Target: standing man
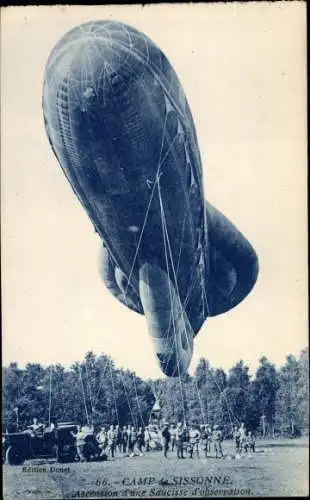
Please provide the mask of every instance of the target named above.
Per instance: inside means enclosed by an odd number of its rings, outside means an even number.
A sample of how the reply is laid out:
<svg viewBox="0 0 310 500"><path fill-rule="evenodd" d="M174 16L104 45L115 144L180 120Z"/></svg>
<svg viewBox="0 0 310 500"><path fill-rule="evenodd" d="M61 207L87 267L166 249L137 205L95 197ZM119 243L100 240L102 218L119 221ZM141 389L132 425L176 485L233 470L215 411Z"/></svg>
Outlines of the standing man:
<svg viewBox="0 0 310 500"><path fill-rule="evenodd" d="M246 437L246 441L244 447L245 451L252 451L254 454L255 450L255 439L251 431L248 431L248 433Z"/></svg>
<svg viewBox="0 0 310 500"><path fill-rule="evenodd" d="M184 429L181 422L178 422L176 430L176 438L177 454L177 458L184 458L183 452L184 438Z"/></svg>
<svg viewBox="0 0 310 500"><path fill-rule="evenodd" d="M131 428L131 436L132 452L132 456L136 455L135 454L135 448L137 441L137 432L135 427L133 425Z"/></svg>
<svg viewBox="0 0 310 500"><path fill-rule="evenodd" d="M82 426L78 425L76 433L72 432L71 433L74 438L75 438L76 442L76 449L78 457L81 463L86 461L84 454L85 439L86 435L84 430L82 430Z"/></svg>
<svg viewBox="0 0 310 500"><path fill-rule="evenodd" d="M246 441L246 428L244 422L241 422L240 429L239 427L240 439L240 450L241 452L245 449L244 448Z"/></svg>
<svg viewBox="0 0 310 500"><path fill-rule="evenodd" d="M115 430L115 447L121 454L122 448L122 433L120 428L119 425L116 425Z"/></svg>
<svg viewBox="0 0 310 500"><path fill-rule="evenodd" d="M138 447L139 455L141 456L143 455L142 451L142 447L143 447L145 443L144 442L144 433L142 427L140 427L137 434L137 449Z"/></svg>
<svg viewBox="0 0 310 500"><path fill-rule="evenodd" d="M130 457L134 457L135 451L135 447L137 435L137 433L134 426L128 426L128 447L129 455Z"/></svg>
<svg viewBox="0 0 310 500"><path fill-rule="evenodd" d="M193 426L191 426L189 430L189 457L192 458L194 453L196 454L199 459L199 449L200 433L197 427Z"/></svg>
<svg viewBox="0 0 310 500"><path fill-rule="evenodd" d="M237 426L234 426L233 437L233 438L235 445L235 449L236 453L239 453L240 449L240 437L241 439L240 431Z"/></svg>
<svg viewBox="0 0 310 500"><path fill-rule="evenodd" d="M115 431L113 425L110 425L110 427L107 434L108 444L108 449L110 454L113 459L115 455L116 437Z"/></svg>
<svg viewBox="0 0 310 500"><path fill-rule="evenodd" d="M122 430L122 450L125 455L127 451L128 441L128 434L126 426L124 426Z"/></svg>
<svg viewBox="0 0 310 500"><path fill-rule="evenodd" d="M98 442L99 447L101 451L100 453L100 457L102 457L106 454L106 450L108 443L107 437L107 433L105 427L106 426L102 426L99 432L96 436L96 438Z"/></svg>
<svg viewBox="0 0 310 500"><path fill-rule="evenodd" d="M212 453L211 452L212 434L212 430L211 425L208 424L206 428L207 445L206 456L207 456Z"/></svg>
<svg viewBox="0 0 310 500"><path fill-rule="evenodd" d="M131 427L129 424L127 427L127 443L128 453L130 457L133 456L133 451L132 434Z"/></svg>
<svg viewBox="0 0 310 500"><path fill-rule="evenodd" d="M205 458L209 457L208 456L207 446L208 442L207 436L206 425L202 425L204 426L201 426L201 439L203 447L203 451L205 452Z"/></svg>
<svg viewBox="0 0 310 500"><path fill-rule="evenodd" d="M201 433L201 437L203 446L203 449L205 453L205 459L206 457L207 459L211 452L212 432L211 426L209 425L204 425Z"/></svg>
<svg viewBox="0 0 310 500"><path fill-rule="evenodd" d="M149 427L148 426L145 428L144 437L145 446L145 450L147 453L150 449L150 446L151 436Z"/></svg>
<svg viewBox="0 0 310 500"><path fill-rule="evenodd" d="M167 458L167 453L169 449L169 444L171 437L169 429L169 423L165 423L161 433L162 437L163 445L164 457Z"/></svg>
<svg viewBox="0 0 310 500"><path fill-rule="evenodd" d="M170 427L171 443L171 451L173 452L176 445L176 427L173 423Z"/></svg>
<svg viewBox="0 0 310 500"><path fill-rule="evenodd" d="M212 436L212 440L214 444L215 457L218 458L222 458L223 456L222 445L223 435L218 425L214 425L213 430Z"/></svg>

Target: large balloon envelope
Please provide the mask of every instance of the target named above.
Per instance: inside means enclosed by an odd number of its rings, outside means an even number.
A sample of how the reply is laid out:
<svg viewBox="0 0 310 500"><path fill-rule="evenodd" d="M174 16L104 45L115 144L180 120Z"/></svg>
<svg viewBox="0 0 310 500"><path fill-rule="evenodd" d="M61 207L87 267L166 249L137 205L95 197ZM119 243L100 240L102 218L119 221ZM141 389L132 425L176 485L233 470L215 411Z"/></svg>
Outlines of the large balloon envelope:
<svg viewBox="0 0 310 500"><path fill-rule="evenodd" d="M52 148L67 178L102 240L101 275L108 289L123 303L138 313L145 314L148 326L162 371L169 376L179 376L186 372L192 356L193 339L207 318L228 311L245 298L255 283L258 271L257 256L251 245L230 221L204 199L201 160L194 123L184 91L170 63L160 49L147 37L133 28L118 22L95 21L80 25L61 38L52 51L46 65L43 95L43 107L46 131Z"/></svg>

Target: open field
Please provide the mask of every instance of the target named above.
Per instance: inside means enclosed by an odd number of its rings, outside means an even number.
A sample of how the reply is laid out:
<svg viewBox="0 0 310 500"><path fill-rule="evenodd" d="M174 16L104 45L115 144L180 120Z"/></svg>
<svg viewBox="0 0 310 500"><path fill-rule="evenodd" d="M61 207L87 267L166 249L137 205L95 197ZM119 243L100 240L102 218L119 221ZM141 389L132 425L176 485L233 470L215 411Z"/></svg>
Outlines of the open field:
<svg viewBox="0 0 310 500"><path fill-rule="evenodd" d="M160 452L152 452L140 457L117 457L106 462L58 464L53 461L34 460L25 462L23 466L14 466L4 465L3 470L5 500L41 500L57 498L111 498L190 497L206 497L257 496L261 497L274 496L304 496L309 494L309 483L308 470L309 466L308 447L308 438L292 440L257 441L257 453L237 459L232 457L233 451L232 442L223 442L223 449L226 457L222 459L208 458L199 458L178 460L172 452L166 460ZM62 472L51 470L52 467L62 467L68 469ZM29 471L30 467L43 469L39 472Z"/></svg>

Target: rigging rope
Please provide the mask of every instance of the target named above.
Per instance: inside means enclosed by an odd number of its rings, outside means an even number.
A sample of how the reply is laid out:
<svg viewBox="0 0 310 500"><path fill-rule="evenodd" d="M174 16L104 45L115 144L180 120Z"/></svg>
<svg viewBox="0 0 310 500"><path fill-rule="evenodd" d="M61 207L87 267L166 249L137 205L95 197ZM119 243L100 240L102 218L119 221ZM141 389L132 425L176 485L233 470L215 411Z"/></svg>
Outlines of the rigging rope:
<svg viewBox="0 0 310 500"><path fill-rule="evenodd" d="M86 400L84 388L82 377L81 368L79 363L78 362L78 366L80 378L82 390L83 397L85 410L87 421L88 426L89 424L89 417L88 413Z"/></svg>
<svg viewBox="0 0 310 500"><path fill-rule="evenodd" d="M132 424L136 427L137 427L137 423L132 411L132 407L131 406L130 401L127 394L127 387L124 381L124 378L122 374L121 369L119 372L121 379L122 382L124 387L126 400L127 400L127 404L131 415L132 420Z"/></svg>
<svg viewBox="0 0 310 500"><path fill-rule="evenodd" d="M140 417L142 423L145 428L145 424L141 410L139 401L137 391L135 378L135 374L133 377L135 393L136 397L137 404Z"/></svg>
<svg viewBox="0 0 310 500"><path fill-rule="evenodd" d="M48 421L49 427L51 423L51 413L52 395L52 372L53 368L51 365L50 370L49 388L49 406Z"/></svg>
<svg viewBox="0 0 310 500"><path fill-rule="evenodd" d="M95 409L98 403L99 399L99 394L102 387L102 383L100 381L99 384L99 388L98 388L96 396L94 405L94 409ZM109 358L108 358L105 363L105 365L102 373L100 378L102 381L102 379L104 375L109 362Z"/></svg>
<svg viewBox="0 0 310 500"><path fill-rule="evenodd" d="M143 235L147 221L151 205L154 195L156 186L156 182L158 177L161 166L162 151L164 143L164 139L166 128L167 118L168 114L166 112L163 129L159 158L158 165L155 177L155 179L150 198L144 219L138 243L129 275L127 285L125 291L125 299L127 302L127 292L131 279L132 274L136 261L140 247Z"/></svg>
<svg viewBox="0 0 310 500"><path fill-rule="evenodd" d="M90 421L91 419L91 424L93 424L93 415L94 411L92 397L92 392L90 383L88 374L87 361L85 362L86 378L87 384L89 392L90 399L91 411L91 416Z"/></svg>
<svg viewBox="0 0 310 500"><path fill-rule="evenodd" d="M112 387L114 403L116 414L117 422L119 426L119 417L117 407L115 395L114 381L113 380L112 370L111 363L112 365L112 361L110 358L109 368L110 366L110 372Z"/></svg>
<svg viewBox="0 0 310 500"><path fill-rule="evenodd" d="M173 258L171 250L167 228L165 215L162 201L159 183L159 178L158 180L158 189L160 205L163 233L164 245L166 264L168 278L171 309L173 327L174 337L174 344L177 345L176 326L175 326L173 302L172 300L171 285L170 272L168 260L167 247L168 246L172 270L174 273L174 279L176 291L179 300L182 316L183 314L183 308L180 299L177 283L176 276L174 271ZM180 376L180 368L179 370L180 361L178 355L178 349L176 349L177 357L177 364L179 376ZM172 351L169 359L170 360L172 355Z"/></svg>
<svg viewBox="0 0 310 500"><path fill-rule="evenodd" d="M220 395L223 395L223 397L225 401L230 422L231 426L232 429L233 427L233 425L230 413L231 413L235 421L236 421L239 423L240 423L239 419L236 417L228 401L224 392L224 390L221 390L221 389L215 378L215 375L212 374L212 377L219 391Z"/></svg>
<svg viewBox="0 0 310 500"><path fill-rule="evenodd" d="M185 421L185 403L182 382L180 374L180 363L179 354L177 346L177 337L172 298L169 263L167 248L168 247L172 270L177 294L180 304L181 311L184 321L184 309L180 297L177 280L183 243L186 214L184 211L184 218L182 226L182 233L181 240L177 262L177 271L175 271L172 252L167 227L163 205L159 183L160 175L159 176L160 169L169 154L178 135L176 133L163 157L163 148L165 140L168 112L166 112L162 134L158 165L152 190L144 218L142 227L128 278L124 294L126 303L128 303L127 298L127 294L135 264L137 259L148 218L149 213L154 196L155 190L157 185L160 204L164 246L165 255L168 279L171 308L171 315L174 339L174 344L176 348L176 361L180 386L182 400L183 414ZM201 276L202 299L203 311L205 306L206 296L203 284L203 269L205 268L200 266ZM195 285L196 280L189 287L185 300L185 305L187 304L191 293ZM199 390L197 385L197 392L204 420L205 418ZM142 422L143 420L142 415L137 395L136 385L134 379L134 384L139 411ZM187 343L189 341L187 332L185 327L185 332L187 339ZM191 280L192 281L193 272L192 271Z"/></svg>
<svg viewBox="0 0 310 500"><path fill-rule="evenodd" d="M173 258L169 237L164 211L159 182L158 183L158 190L160 202L162 222L163 222L163 227L165 231L164 237L164 241L166 241L168 245L169 253L171 264L177 295L179 302L184 322L185 322L184 317L184 309L182 305L180 296L178 288L177 277L176 272L174 267ZM200 393L195 378L194 379L194 384L195 384L199 401L201 414L203 418L203 422L205 423L205 415ZM188 333L185 327L185 333L188 344L189 342ZM183 402L184 400L183 387L182 385L181 391ZM169 276L168 264L167 263L168 276ZM165 246L165 254L166 252L166 244ZM169 280L169 287L170 285L170 278ZM188 293L186 298L189 296ZM165 261L167 262L167 257ZM185 414L185 410L184 411Z"/></svg>
<svg viewBox="0 0 310 500"><path fill-rule="evenodd" d="M206 424L206 420L205 415L204 408L200 393L196 379L195 375L193 378L197 393L200 406L200 409L203 421L203 424Z"/></svg>
<svg viewBox="0 0 310 500"><path fill-rule="evenodd" d="M178 350L177 345L176 330L174 314L174 310L172 296L171 285L169 264L167 250L167 243L169 244L166 239L169 235L165 232L166 224L165 217L161 195L159 181L159 177L157 182L160 205L163 236L165 256L167 273L168 278L169 292L171 308L171 314L173 330L174 338L174 343L176 347L176 358L178 374L178 377L180 385L180 390L182 403L183 417L183 421L186 422L186 411L184 395L183 391L183 387L180 372L180 363ZM171 358L173 350L173 346L171 346L171 352L169 360Z"/></svg>

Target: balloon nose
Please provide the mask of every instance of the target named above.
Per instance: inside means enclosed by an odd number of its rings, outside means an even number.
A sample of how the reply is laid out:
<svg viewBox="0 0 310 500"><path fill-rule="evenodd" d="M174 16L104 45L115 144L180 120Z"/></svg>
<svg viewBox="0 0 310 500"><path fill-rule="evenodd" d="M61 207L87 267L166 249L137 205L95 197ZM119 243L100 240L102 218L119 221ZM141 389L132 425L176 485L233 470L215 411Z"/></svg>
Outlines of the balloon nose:
<svg viewBox="0 0 310 500"><path fill-rule="evenodd" d="M73 34L70 43L66 37L60 41L51 54L46 67L46 79L54 81L55 91L59 87L60 83L65 81L71 98L71 102L80 102L86 110L92 103L103 105L125 93L137 70L127 47L117 39L112 39L106 34L85 33L81 31ZM128 64L124 64L124 60L128 60Z"/></svg>

